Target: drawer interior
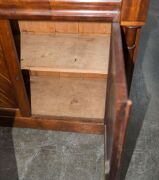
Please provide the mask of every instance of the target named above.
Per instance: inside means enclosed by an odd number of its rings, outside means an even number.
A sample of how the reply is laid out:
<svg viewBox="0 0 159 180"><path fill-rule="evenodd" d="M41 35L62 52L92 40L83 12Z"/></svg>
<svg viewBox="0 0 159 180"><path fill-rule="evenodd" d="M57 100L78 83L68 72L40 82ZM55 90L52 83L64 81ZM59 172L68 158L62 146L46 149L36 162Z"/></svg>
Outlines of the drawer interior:
<svg viewBox="0 0 159 180"><path fill-rule="evenodd" d="M107 23L71 23L25 22L20 22L21 34L21 68L27 70L30 76L30 90L32 115L37 116L57 117L63 119L69 118L72 119L77 119L81 121L90 121L103 123L105 110L106 91L109 57L111 25Z"/></svg>

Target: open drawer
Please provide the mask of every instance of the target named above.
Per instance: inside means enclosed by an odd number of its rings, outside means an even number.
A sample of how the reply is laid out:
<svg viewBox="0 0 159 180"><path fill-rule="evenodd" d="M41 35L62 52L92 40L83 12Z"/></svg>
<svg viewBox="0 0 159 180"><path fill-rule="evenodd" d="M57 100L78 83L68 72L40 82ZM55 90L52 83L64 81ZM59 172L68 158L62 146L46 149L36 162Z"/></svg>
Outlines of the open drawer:
<svg viewBox="0 0 159 180"><path fill-rule="evenodd" d="M105 103L106 95L106 85L108 72L108 68L110 44L110 36L111 26L110 24L84 23L56 23L56 29L54 33L53 30L49 33L37 34L38 32L33 31L33 26L27 29L32 32L26 32L27 30L23 25L21 28L21 69L30 74L31 107L33 117L41 117L56 118L60 120L77 121L84 123L89 122L93 124L104 124ZM88 30L91 31L90 27L94 28L99 26L100 32L103 28L103 34L97 34L97 30L88 33ZM53 25L47 23L47 27ZM35 23L34 26L41 27ZM25 21L20 24L24 25ZM99 131L103 131L101 127ZM26 25L31 26L31 25L26 23ZM62 26L61 29L58 27ZM44 24L45 28L46 24Z"/></svg>
<svg viewBox="0 0 159 180"><path fill-rule="evenodd" d="M1 21L0 25L1 33L1 44L2 50L10 48L10 55L5 50L0 59L1 64L5 63L9 66L4 65L8 72L12 71L9 76L14 85L16 104L15 108L6 102L7 106L0 104L2 114L0 124L4 126L9 126L46 129L80 132L91 133L105 134L105 160L106 174L109 174L109 180L115 180L120 164L128 119L131 105L131 101L128 99L124 60L120 27L119 23L112 23L112 26L110 35L97 37L96 35L91 36L79 35L74 36L70 35L59 35L54 37L46 35L47 41L36 35L22 35L22 56L21 67L19 64L14 43L18 49L17 36L13 30L14 40L11 31L11 27L7 21ZM6 92L5 96L9 99L11 94ZM27 52L32 52L30 57ZM6 86L1 86L2 91ZM5 39L8 43L2 43ZM49 52L42 53L47 50ZM4 80L2 84L6 84ZM23 41L28 42L23 44ZM51 45L46 48L48 44ZM29 104L29 98L31 103Z"/></svg>

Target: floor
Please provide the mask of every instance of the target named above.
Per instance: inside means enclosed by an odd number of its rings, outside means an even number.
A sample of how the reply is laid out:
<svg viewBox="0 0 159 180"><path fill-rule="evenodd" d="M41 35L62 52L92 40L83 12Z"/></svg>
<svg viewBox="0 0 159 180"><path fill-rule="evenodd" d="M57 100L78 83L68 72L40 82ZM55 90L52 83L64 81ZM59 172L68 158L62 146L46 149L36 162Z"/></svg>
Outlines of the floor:
<svg viewBox="0 0 159 180"><path fill-rule="evenodd" d="M104 169L103 170L104 165L103 156L104 148L103 144L104 140L102 135L93 135L73 133L59 132L48 131L27 129L17 129L1 128L0 135L0 155L1 159L0 164L0 179L3 180L87 180L103 180L104 174L103 175Z"/></svg>
<svg viewBox="0 0 159 180"><path fill-rule="evenodd" d="M0 179L5 180L87 180L103 180L103 147L103 136L97 135L90 135L71 133L67 133L48 131L25 129L26 130L20 129L0 128ZM133 180L159 180L159 125L158 121L159 113L158 109L159 105L159 83L157 83L159 78L159 60L158 62L159 53L158 49L159 45L159 11L158 0L152 0L148 21L147 25L143 29L141 37L140 52L135 70L131 95L134 105L131 115L131 119L129 125L125 151L125 156L123 159L123 169L121 173L120 179Z"/></svg>

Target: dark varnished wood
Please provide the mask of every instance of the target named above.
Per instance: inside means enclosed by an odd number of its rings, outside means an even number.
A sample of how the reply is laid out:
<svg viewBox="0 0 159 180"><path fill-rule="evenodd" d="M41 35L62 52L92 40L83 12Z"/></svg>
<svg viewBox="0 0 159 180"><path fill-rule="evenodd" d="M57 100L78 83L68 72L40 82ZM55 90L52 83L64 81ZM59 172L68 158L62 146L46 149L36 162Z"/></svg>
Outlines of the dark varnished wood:
<svg viewBox="0 0 159 180"><path fill-rule="evenodd" d="M17 55L16 50L14 43L14 39L13 38L11 29L10 24L8 20L0 20L0 34L2 50L2 53L5 59L6 66L4 70L4 71L8 71L9 77L10 75L10 80L13 85L10 91L15 94L14 95L16 99L14 103L16 102L21 111L21 113L25 116L30 116L30 107L23 80ZM5 89L4 90L5 92Z"/></svg>
<svg viewBox="0 0 159 180"><path fill-rule="evenodd" d="M5 116L10 117L14 117L12 118L17 117L22 117L22 115L19 109L17 108L12 108L0 107L0 120L1 118L1 117Z"/></svg>
<svg viewBox="0 0 159 180"><path fill-rule="evenodd" d="M97 0L91 1L87 0L83 1L77 0L68 0L70 1L62 0L30 0L31 1L23 0L11 0L5 1L1 0L0 3L0 14L1 18L18 19L37 19L43 20L41 19L54 20L61 20L78 21L76 20L85 21L108 21L117 20L119 17L119 11L121 3L121 1L119 0L114 0L114 2L113 2L109 0Z"/></svg>
<svg viewBox="0 0 159 180"><path fill-rule="evenodd" d="M134 69L134 65L136 60L136 53L138 48L140 32L140 28L145 24L148 13L148 9L150 1L148 0L143 0L145 1L139 0L123 0L121 10L121 14L120 23L123 27L123 40L125 44L124 49L125 56L126 70L128 87L129 92L130 90L132 79Z"/></svg>
<svg viewBox="0 0 159 180"><path fill-rule="evenodd" d="M124 66L124 59L123 52L121 35L120 28L119 24L115 23L113 23L112 28L111 44L110 55L110 59L108 77L107 93L106 102L106 109L105 118L106 130L105 135L106 133L106 142L107 146L106 151L107 153L106 160L110 161L110 171L108 176L108 180L115 180L117 177L117 173L119 169L122 153L124 141L129 114L131 105L131 101L128 99L126 78Z"/></svg>
<svg viewBox="0 0 159 180"><path fill-rule="evenodd" d="M140 27L130 26L126 27L123 27L123 37L122 35L123 39L124 52L125 58L126 75L127 76L128 90L130 91L131 84L133 72L134 71L134 67L136 59L136 53L138 45L139 38L138 38L140 34Z"/></svg>
<svg viewBox="0 0 159 180"><path fill-rule="evenodd" d="M136 46L136 38L138 27L131 26L133 27L129 26L131 27L125 27L125 31L126 43L128 51L129 51L130 57L134 63L133 56L134 58L134 53Z"/></svg>
<svg viewBox="0 0 159 180"><path fill-rule="evenodd" d="M111 21L114 19L119 19L119 12L121 12L120 20L122 25L137 25L141 26L145 23L149 4L149 0L142 1L136 0L116 0L112 1L108 0L101 0L91 1L87 0L83 1L77 0L36 0L29 0L31 1L23 0L9 0L5 1L1 0L0 3L0 14L2 18L17 19L38 19L43 20L41 19L60 20L81 20L88 21L86 20L99 21L107 21L105 20ZM122 1L122 6L120 5Z"/></svg>
<svg viewBox="0 0 159 180"><path fill-rule="evenodd" d="M2 46L1 47L2 41L0 37L0 107L11 108L16 108L18 106L17 103L15 95L13 89L14 87L9 74L8 69L6 62L6 60L4 56Z"/></svg>
<svg viewBox="0 0 159 180"><path fill-rule="evenodd" d="M143 26L145 23L147 16L149 4L150 0L123 0L122 4L121 13L121 25L128 26Z"/></svg>
<svg viewBox="0 0 159 180"><path fill-rule="evenodd" d="M70 119L69 118L64 120L62 119L56 119L44 118L32 117L28 118L20 117L10 117L5 115L0 117L1 121L0 120L0 125L3 126L17 127L24 128L29 128L42 129L49 130L62 131L77 132L84 133L99 134L103 134L104 132L104 127L103 123L83 122L79 120L78 119L73 121ZM15 113L14 111L11 112Z"/></svg>

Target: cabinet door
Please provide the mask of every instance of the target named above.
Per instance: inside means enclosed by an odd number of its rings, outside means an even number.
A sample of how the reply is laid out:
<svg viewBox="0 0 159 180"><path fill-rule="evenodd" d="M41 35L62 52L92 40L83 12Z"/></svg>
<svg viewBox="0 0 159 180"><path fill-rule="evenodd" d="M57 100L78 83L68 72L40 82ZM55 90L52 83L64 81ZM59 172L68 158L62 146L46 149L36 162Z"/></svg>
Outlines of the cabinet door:
<svg viewBox="0 0 159 180"><path fill-rule="evenodd" d="M4 108L19 109L22 115L25 116L30 116L30 107L23 79L20 67L16 50L12 33L10 25L10 22L7 20L0 20L0 108Z"/></svg>
<svg viewBox="0 0 159 180"><path fill-rule="evenodd" d="M131 106L131 102L128 98L127 91L126 79L124 61L121 36L120 25L117 23L113 23L112 26L111 40L110 51L110 58L108 76L107 92L106 101L105 125L105 163L107 171L108 180L116 180L117 178L118 171L120 167L121 158L123 149L124 142L127 126L129 115L130 110Z"/></svg>

